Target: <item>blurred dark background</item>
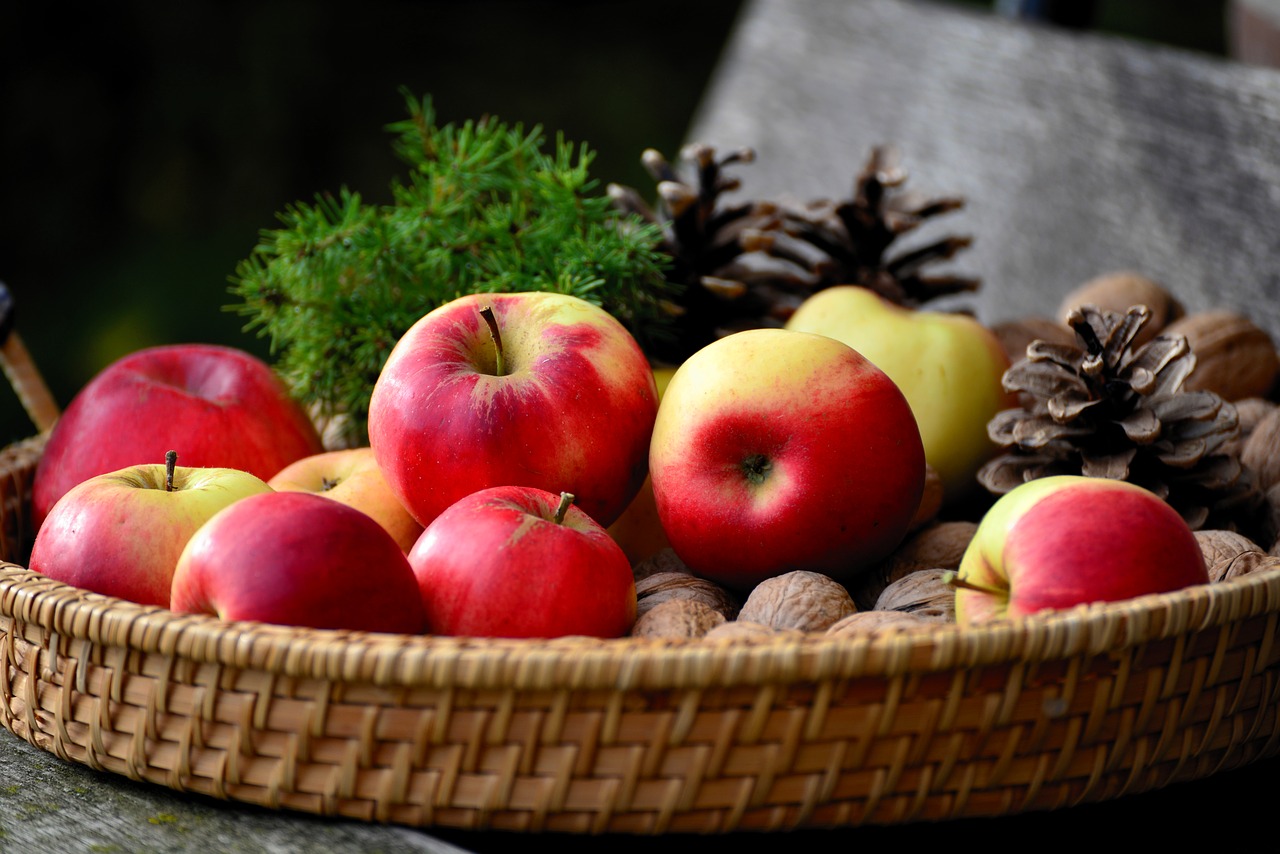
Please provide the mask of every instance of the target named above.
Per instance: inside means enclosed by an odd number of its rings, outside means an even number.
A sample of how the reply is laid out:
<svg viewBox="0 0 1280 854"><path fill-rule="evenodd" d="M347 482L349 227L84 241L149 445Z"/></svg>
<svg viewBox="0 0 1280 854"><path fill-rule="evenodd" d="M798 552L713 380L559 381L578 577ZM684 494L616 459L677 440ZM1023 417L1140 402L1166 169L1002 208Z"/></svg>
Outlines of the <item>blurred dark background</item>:
<svg viewBox="0 0 1280 854"><path fill-rule="evenodd" d="M739 0L419 3L371 0L358 5L296 0L162 3L136 1L78 7L74 14L55 4L12 3L0 15L0 275L17 298L17 327L61 404L108 362L142 346L187 341L229 343L267 356L265 342L241 331L242 319L225 311L227 278L284 206L345 185L372 201L387 201L389 182L402 172L383 127L405 114L399 87L432 96L442 122L492 114L587 143L597 152L593 176L636 186L651 196L652 184L638 163L646 146L674 155L742 4ZM1225 0L1097 1L1076 25L1212 53L1226 53ZM34 432L8 388L0 389L0 419L6 443ZM999 3L1007 14L1041 3ZM964 3L990 11L993 2Z"/></svg>

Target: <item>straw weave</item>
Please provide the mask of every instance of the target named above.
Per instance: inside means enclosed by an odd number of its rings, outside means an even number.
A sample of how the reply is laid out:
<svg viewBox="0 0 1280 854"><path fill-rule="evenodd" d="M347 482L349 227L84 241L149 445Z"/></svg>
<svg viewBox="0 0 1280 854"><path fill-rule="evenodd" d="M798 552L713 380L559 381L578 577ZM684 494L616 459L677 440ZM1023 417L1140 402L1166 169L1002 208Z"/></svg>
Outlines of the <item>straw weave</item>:
<svg viewBox="0 0 1280 854"><path fill-rule="evenodd" d="M66 587L23 568L30 480L43 442L35 438L0 453L0 544L11 563L0 564L0 725L61 758L158 785L273 807L416 825L581 832L699 832L894 823L1050 809L1118 797L1208 775L1274 754L1280 746L1280 651L1277 644L1280 571L1271 570L1222 584L971 630L954 627L836 639L819 636L735 645L634 639L523 641L395 636L286 628L182 616Z"/></svg>

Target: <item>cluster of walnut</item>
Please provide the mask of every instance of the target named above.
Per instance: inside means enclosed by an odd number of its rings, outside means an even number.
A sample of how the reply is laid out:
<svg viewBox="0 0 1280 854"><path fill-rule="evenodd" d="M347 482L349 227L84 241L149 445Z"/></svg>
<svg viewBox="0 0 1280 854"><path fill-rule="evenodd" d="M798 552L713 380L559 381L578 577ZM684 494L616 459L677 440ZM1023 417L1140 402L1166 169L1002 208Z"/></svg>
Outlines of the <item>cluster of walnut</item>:
<svg viewBox="0 0 1280 854"><path fill-rule="evenodd" d="M650 638L749 641L806 633L835 635L922 630L955 620L954 592L946 573L957 569L977 527L977 520L957 519L952 507L946 521L940 521L940 494L928 494L906 541L887 559L844 585L820 573L795 571L764 581L739 600L732 592L692 574L669 548L635 567L639 615L631 635ZM1091 280L1064 299L1058 319L1033 317L992 327L1015 363L1025 355L1028 343L1037 339L1070 345L1076 336L1065 321L1074 307L1087 304L1122 314L1134 305L1145 305L1152 315L1138 338L1142 343L1158 334L1185 336L1195 357L1195 366L1182 388L1209 391L1235 405L1240 429L1229 445L1258 496L1251 519L1238 530L1196 530L1211 582L1223 582L1254 571L1280 566L1280 405L1269 399L1280 376L1280 355L1267 332L1242 315L1224 309L1188 314L1171 294L1152 280L1134 273L1116 273Z"/></svg>

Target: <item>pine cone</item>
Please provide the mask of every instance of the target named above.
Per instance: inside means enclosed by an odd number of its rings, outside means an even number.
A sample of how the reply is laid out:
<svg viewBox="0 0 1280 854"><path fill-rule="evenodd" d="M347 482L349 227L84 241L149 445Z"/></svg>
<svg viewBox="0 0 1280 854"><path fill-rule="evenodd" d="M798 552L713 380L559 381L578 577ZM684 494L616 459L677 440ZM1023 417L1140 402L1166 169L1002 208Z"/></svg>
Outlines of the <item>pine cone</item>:
<svg viewBox="0 0 1280 854"><path fill-rule="evenodd" d="M925 276L922 271L930 262L948 259L971 242L967 237L946 238L891 258L885 256L893 241L934 216L958 209L964 202L955 198L928 200L891 192L906 180L890 152L876 148L856 181L853 199L840 203L822 200L798 207L760 200L723 205L721 195L739 189L740 181L725 174L725 167L754 160L754 151L745 148L717 159L714 148L695 143L682 150L681 158L694 166L694 182L685 182L659 152L649 149L642 161L658 183L659 202L655 211L635 190L613 184L608 190L617 208L663 226L665 251L674 261L670 278L687 286L679 304L668 306L675 319L676 344L652 355L676 363L717 338L734 331L763 326L781 326L805 298L817 290L837 284L861 284L901 304L918 304L938 296L977 289L977 280L953 276Z"/></svg>
<svg viewBox="0 0 1280 854"><path fill-rule="evenodd" d="M1026 481L1050 475L1071 474L1127 480L1154 491L1179 511L1195 530L1212 521L1219 528L1249 517L1259 498L1236 456L1225 446L1239 431L1236 409L1211 392L1182 390L1182 384L1195 365L1195 356L1181 336L1158 336L1137 350L1131 345L1151 314L1145 306L1136 306L1123 315L1086 306L1073 310L1068 323L1076 332L1078 346L1035 341L1027 349L1027 355L1004 375L1005 389L1022 393L1024 406L999 413L988 426L992 440L1012 450L990 461L977 475L982 485L999 495Z"/></svg>

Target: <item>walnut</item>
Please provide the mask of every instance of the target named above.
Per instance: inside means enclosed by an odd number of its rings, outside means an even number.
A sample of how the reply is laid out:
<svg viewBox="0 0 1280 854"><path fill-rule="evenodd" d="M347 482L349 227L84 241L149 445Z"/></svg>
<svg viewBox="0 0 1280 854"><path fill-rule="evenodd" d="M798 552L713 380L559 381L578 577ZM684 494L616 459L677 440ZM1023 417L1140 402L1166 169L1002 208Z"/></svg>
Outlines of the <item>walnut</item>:
<svg viewBox="0 0 1280 854"><path fill-rule="evenodd" d="M1255 543L1247 537L1236 532L1224 530L1201 530L1194 533L1201 550L1211 582L1222 581L1229 571L1233 561L1245 554L1254 553L1260 556L1265 556L1265 552ZM1235 574L1241 574L1241 570L1237 569Z"/></svg>
<svg viewBox="0 0 1280 854"><path fill-rule="evenodd" d="M949 569L934 568L915 571L889 584L876 602L874 610L902 611L939 622L955 622L955 591L946 579Z"/></svg>
<svg viewBox="0 0 1280 854"><path fill-rule="evenodd" d="M704 641L726 641L736 643L768 643L780 637L803 637L804 633L794 629L778 629L756 622L737 620L723 623L708 631L704 637Z"/></svg>
<svg viewBox="0 0 1280 854"><path fill-rule="evenodd" d="M1280 566L1280 558L1260 551L1243 552L1233 559L1219 566L1216 573L1211 569L1210 576L1211 582L1225 582L1255 572Z"/></svg>
<svg viewBox="0 0 1280 854"><path fill-rule="evenodd" d="M1265 491L1280 482L1280 407L1267 415L1258 423L1242 447L1240 458L1242 465L1250 472L1258 488Z"/></svg>
<svg viewBox="0 0 1280 854"><path fill-rule="evenodd" d="M1251 397L1233 402L1237 412L1238 430L1237 435L1223 445L1223 452L1232 454L1239 458L1246 442L1258 425L1271 413L1277 409L1276 404L1263 398Z"/></svg>
<svg viewBox="0 0 1280 854"><path fill-rule="evenodd" d="M727 619L732 619L738 612L737 603L725 589L711 581L681 572L658 572L637 580L636 585L638 618L657 605L670 600L689 600L698 601L721 613Z"/></svg>
<svg viewBox="0 0 1280 854"><path fill-rule="evenodd" d="M667 547L654 555L636 564L633 568L633 575L637 583L647 576L659 573L677 573L692 574L692 572L676 554L673 548Z"/></svg>
<svg viewBox="0 0 1280 854"><path fill-rule="evenodd" d="M664 638L671 639L700 638L713 628L726 622L724 615L710 606L700 601L688 599L671 599L655 605L638 618L631 632L634 637Z"/></svg>
<svg viewBox="0 0 1280 854"><path fill-rule="evenodd" d="M977 529L977 523L966 521L949 521L930 525L911 536L892 554L855 583L854 594L855 602L860 610L870 610L888 584L916 571L935 568L956 569Z"/></svg>
<svg viewBox="0 0 1280 854"><path fill-rule="evenodd" d="M924 487L920 504L908 527L908 531L917 530L933 521L940 511L944 500L944 486L937 470L931 466L926 465Z"/></svg>
<svg viewBox="0 0 1280 854"><path fill-rule="evenodd" d="M739 614L739 620L762 623L774 628L788 628L808 632L821 632L840 619L856 611L852 598L844 587L826 575L807 571L793 571L761 582L750 593Z"/></svg>
<svg viewBox="0 0 1280 854"><path fill-rule="evenodd" d="M828 628L825 634L838 637L864 635L879 632L901 632L931 625L935 622L912 613L903 611L867 610L846 616Z"/></svg>
<svg viewBox="0 0 1280 854"><path fill-rule="evenodd" d="M1250 397L1266 397L1280 372L1280 357L1268 333L1245 316L1226 310L1214 310L1189 315L1170 325L1165 334L1184 336L1196 358L1196 367L1183 383L1184 390L1210 390L1229 402Z"/></svg>
<svg viewBox="0 0 1280 854"><path fill-rule="evenodd" d="M1026 357L1026 349L1033 341L1040 340L1067 345L1076 344L1075 331L1058 321L1038 316L1031 316L1003 322L991 326L992 331L1000 342L1011 363L1015 363Z"/></svg>
<svg viewBox="0 0 1280 854"><path fill-rule="evenodd" d="M1170 324L1183 316L1183 307L1163 286L1151 279L1136 272L1120 271L1101 275L1081 285L1063 299L1058 312L1059 319L1065 321L1073 309L1085 305L1093 305L1102 310L1125 314L1131 306L1144 305L1150 310L1150 317L1136 338L1133 346L1137 347L1149 340ZM1075 343L1073 338L1067 343Z"/></svg>

